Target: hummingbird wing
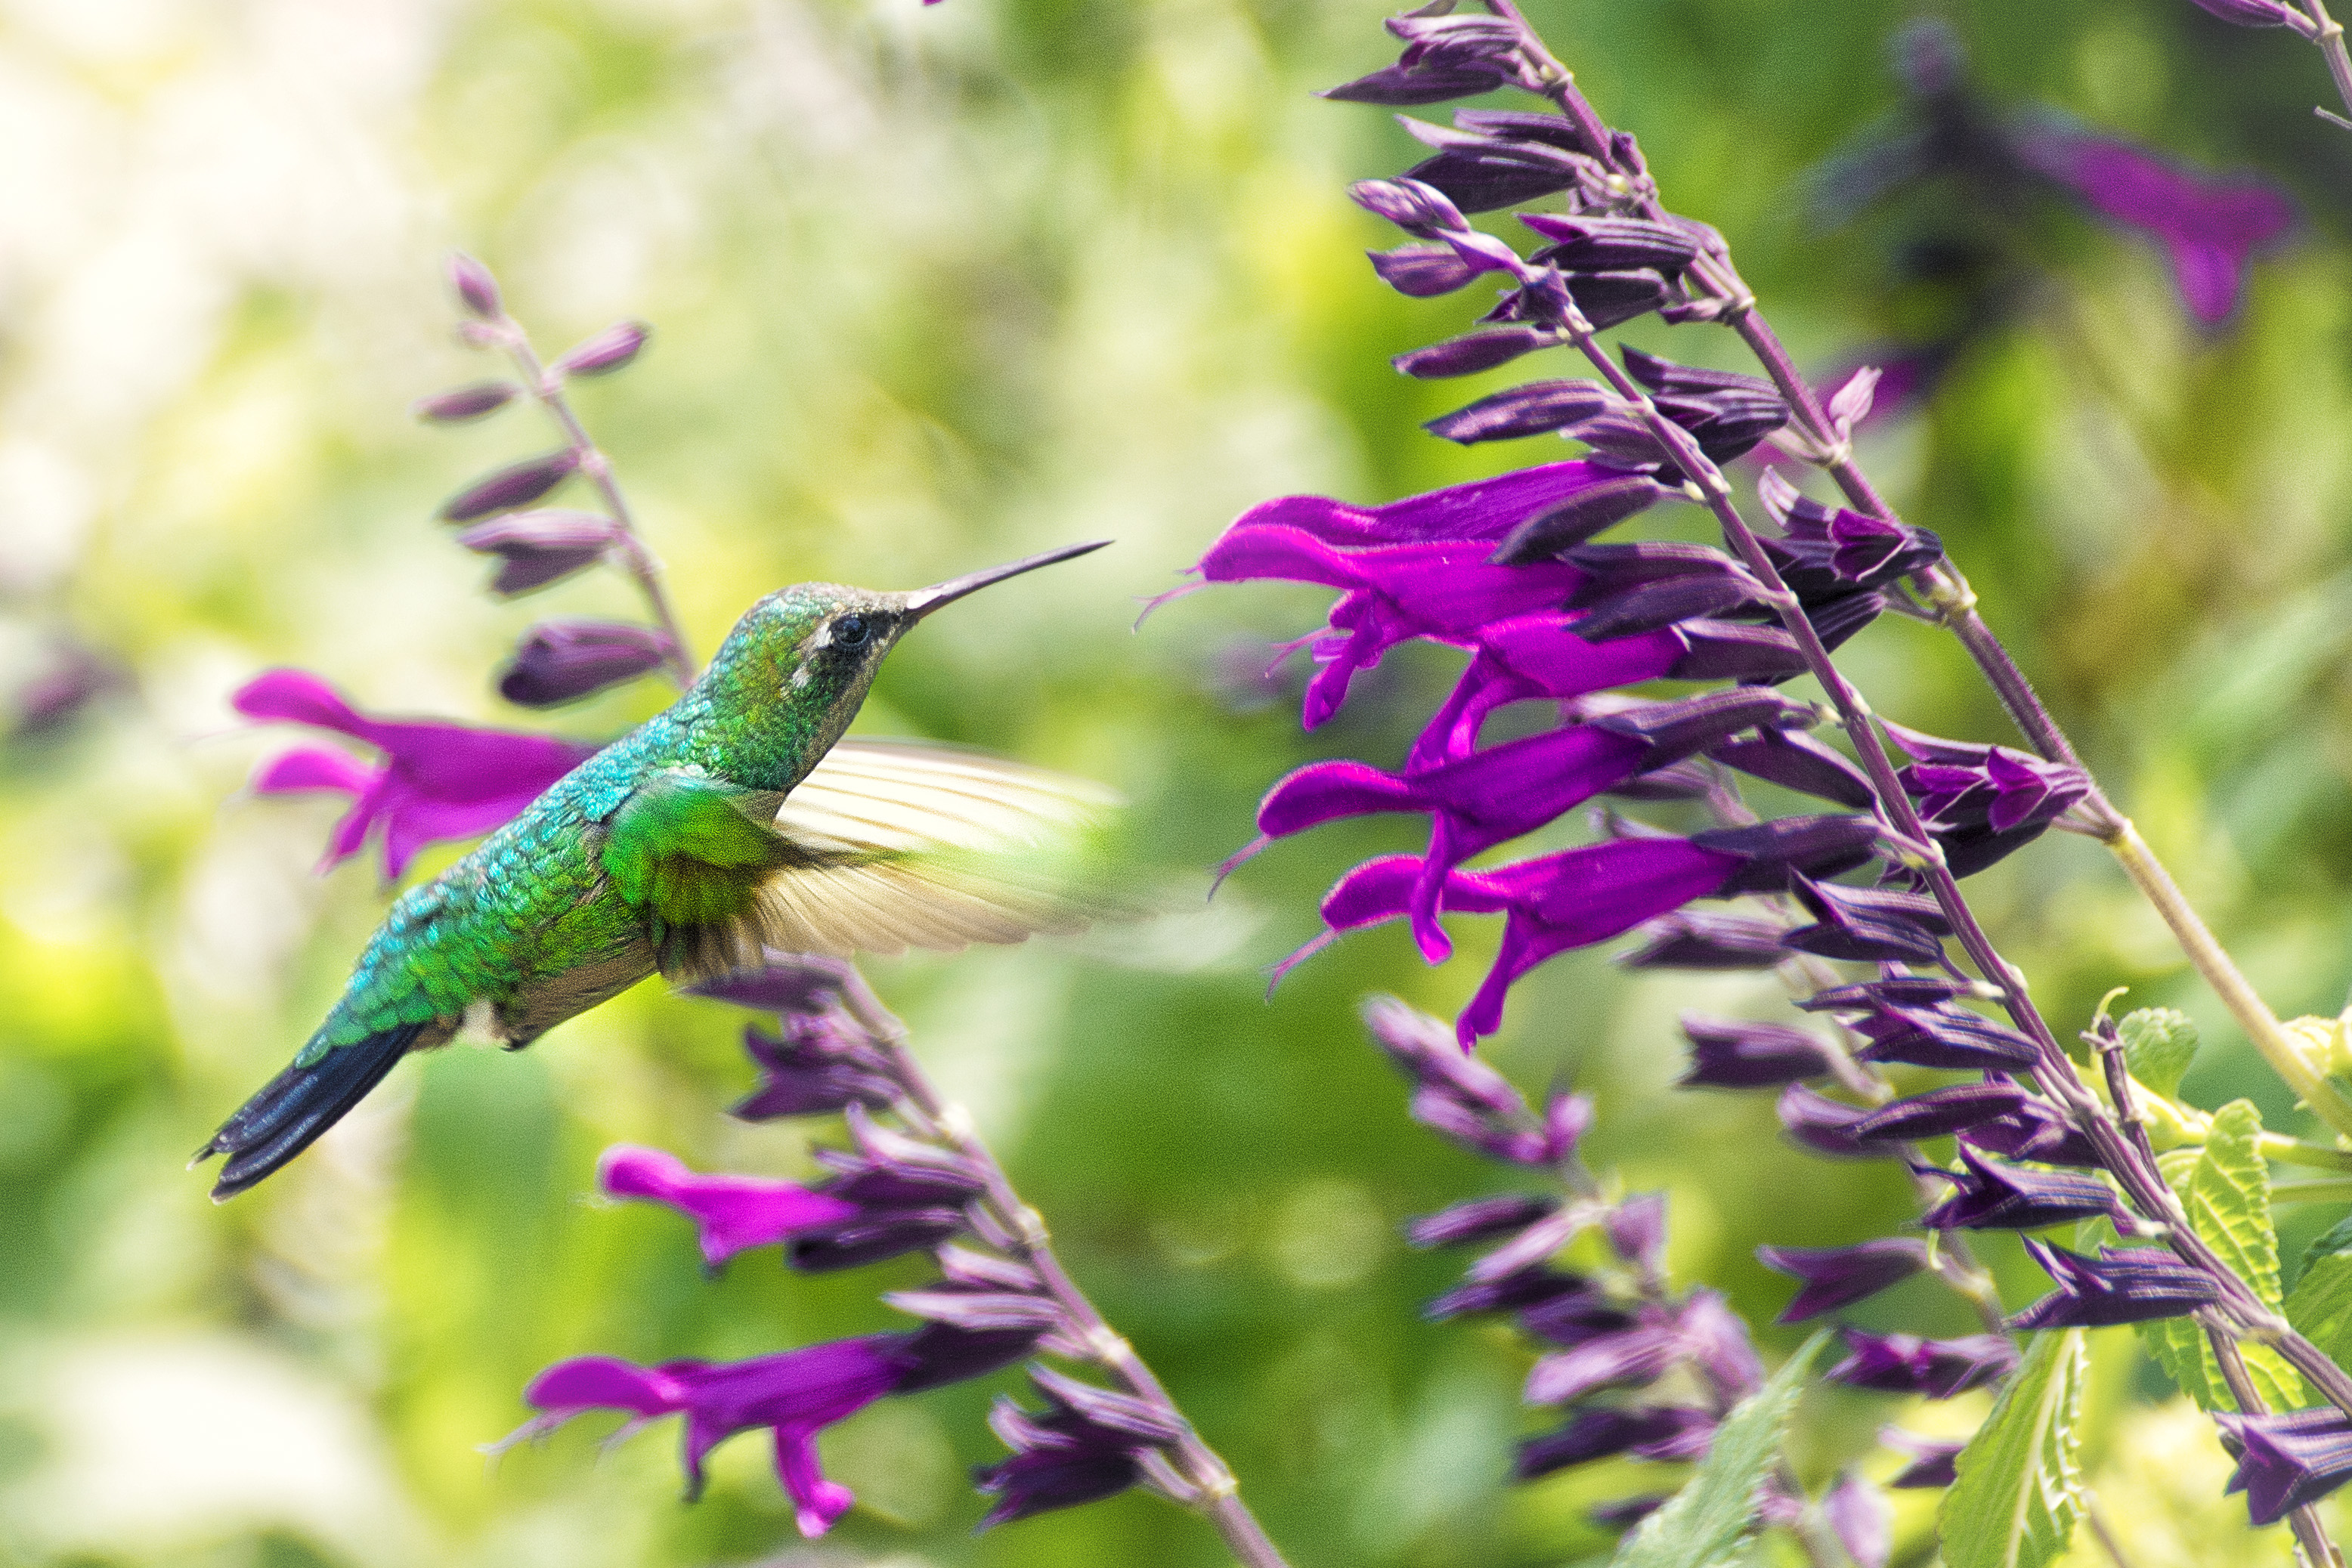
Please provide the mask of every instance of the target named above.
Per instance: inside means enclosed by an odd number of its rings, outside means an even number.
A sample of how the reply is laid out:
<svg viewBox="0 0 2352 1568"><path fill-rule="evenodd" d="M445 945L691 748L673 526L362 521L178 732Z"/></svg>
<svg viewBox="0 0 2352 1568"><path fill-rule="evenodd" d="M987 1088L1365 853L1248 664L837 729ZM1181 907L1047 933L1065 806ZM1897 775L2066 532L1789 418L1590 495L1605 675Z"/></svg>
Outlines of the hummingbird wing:
<svg viewBox="0 0 2352 1568"><path fill-rule="evenodd" d="M667 772L647 782L614 817L602 857L618 893L652 920L662 972L675 980L700 978L759 964L766 948L840 956L1015 942L1039 932L1074 932L1098 914L1056 871L1057 851L1116 800L1100 786L981 755L915 743L861 740L840 742L793 789L765 823L754 818L772 800L702 777Z"/></svg>

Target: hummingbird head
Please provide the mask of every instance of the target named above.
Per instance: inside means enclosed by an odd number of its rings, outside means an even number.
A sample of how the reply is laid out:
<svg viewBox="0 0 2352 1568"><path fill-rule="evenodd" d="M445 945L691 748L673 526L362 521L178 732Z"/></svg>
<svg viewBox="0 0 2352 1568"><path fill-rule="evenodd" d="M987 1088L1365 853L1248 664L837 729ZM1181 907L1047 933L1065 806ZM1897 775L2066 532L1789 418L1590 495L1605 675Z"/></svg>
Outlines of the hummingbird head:
<svg viewBox="0 0 2352 1568"><path fill-rule="evenodd" d="M837 739L856 715L889 651L922 618L981 588L1100 549L1108 539L1053 550L913 591L888 592L821 582L797 584L768 594L740 618L698 684L725 727L748 717L757 734L742 734L730 748L767 753L768 764L745 769L746 757L730 757L726 773L754 788L786 788Z"/></svg>

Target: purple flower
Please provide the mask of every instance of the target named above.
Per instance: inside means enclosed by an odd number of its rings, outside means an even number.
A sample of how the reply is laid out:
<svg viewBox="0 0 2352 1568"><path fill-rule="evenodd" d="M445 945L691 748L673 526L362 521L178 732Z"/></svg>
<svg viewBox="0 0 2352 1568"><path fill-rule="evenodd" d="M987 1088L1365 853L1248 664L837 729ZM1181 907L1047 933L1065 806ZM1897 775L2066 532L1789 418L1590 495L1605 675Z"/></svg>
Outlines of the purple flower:
<svg viewBox="0 0 2352 1568"><path fill-rule="evenodd" d="M1746 1088L1774 1086L1829 1072L1832 1063L1831 1048L1813 1033L1788 1026L1685 1013L1679 1023L1692 1048L1690 1065L1677 1086Z"/></svg>
<svg viewBox="0 0 2352 1568"><path fill-rule="evenodd" d="M1925 1437L1891 1426L1881 1429L1878 1435L1882 1446L1914 1455L1914 1461L1887 1482L1891 1490L1946 1488L1956 1480L1956 1459L1966 1445L1963 1441Z"/></svg>
<svg viewBox="0 0 2352 1568"><path fill-rule="evenodd" d="M2057 1289L2010 1319L2012 1330L2102 1326L2184 1315L2220 1299L2219 1287L2206 1274L2160 1249L2100 1247L2097 1260L2025 1237L2023 1246L2052 1277Z"/></svg>
<svg viewBox="0 0 2352 1568"><path fill-rule="evenodd" d="M509 597L544 586L598 562L619 538L613 521L600 514L559 508L508 513L470 528L457 536L457 543L470 550L500 557L500 567L490 586L494 592Z"/></svg>
<svg viewBox="0 0 2352 1568"><path fill-rule="evenodd" d="M1563 1404L1606 1387L1653 1382L1684 1357L1685 1346L1681 1334L1671 1324L1650 1322L1597 1337L1539 1359L1530 1372L1523 1396L1528 1404Z"/></svg>
<svg viewBox="0 0 2352 1568"><path fill-rule="evenodd" d="M2029 1229L2112 1213L2117 1207L2115 1190L2095 1176L2048 1171L1987 1161L1963 1145L1960 1170L1915 1164L1914 1173L1948 1181L1958 1190L1923 1216L1918 1223L1926 1228L1988 1228Z"/></svg>
<svg viewBox="0 0 2352 1568"><path fill-rule="evenodd" d="M1885 727L1895 742L1916 760L1898 773L1957 876L1972 874L2034 839L2092 790L2092 779L2082 771L2000 747L1948 741L1889 724Z"/></svg>
<svg viewBox="0 0 2352 1568"><path fill-rule="evenodd" d="M2004 1081L1955 1085L1897 1100L1874 1110L1853 1124L1853 1136L1864 1142L1909 1142L1953 1134L2015 1112L2032 1100L2024 1091Z"/></svg>
<svg viewBox="0 0 2352 1568"><path fill-rule="evenodd" d="M1942 1070L2009 1071L2033 1066L2038 1051L2028 1036L1975 1012L1947 1003L1927 1007L1884 1006L1849 1026L1870 1040L1855 1055L1871 1062L1894 1061Z"/></svg>
<svg viewBox="0 0 2352 1568"><path fill-rule="evenodd" d="M2030 165L2075 191L2104 215L2147 233L2165 246L2183 299L2196 319L2210 326L2227 319L2238 303L2252 255L2280 239L2295 222L2295 207L2283 193L2251 176L2216 177L2192 171L2120 141L2045 127L2021 141L2021 152Z"/></svg>
<svg viewBox="0 0 2352 1568"><path fill-rule="evenodd" d="M1885 1568L1892 1553L1894 1512L1883 1492L1858 1471L1848 1471L1822 1501L1822 1515L1857 1568Z"/></svg>
<svg viewBox="0 0 2352 1568"><path fill-rule="evenodd" d="M534 625L520 643L498 682L500 694L509 702L530 707L548 707L573 701L614 685L631 680L663 665L672 652L667 636L652 628L625 623L562 619Z"/></svg>
<svg viewBox="0 0 2352 1568"><path fill-rule="evenodd" d="M1769 1268L1801 1281L1801 1288L1776 1320L1786 1324L1801 1322L1864 1299L1927 1268L1929 1255L1925 1242L1909 1238L1875 1239L1846 1247L1827 1249L1758 1248L1757 1257Z"/></svg>
<svg viewBox="0 0 2352 1568"><path fill-rule="evenodd" d="M1890 1151L1865 1144L1857 1130L1871 1113L1865 1110L1833 1100L1801 1083L1790 1083L1775 1105L1777 1114L1789 1137L1814 1152L1831 1158L1868 1159L1885 1157Z"/></svg>
<svg viewBox="0 0 2352 1568"><path fill-rule="evenodd" d="M354 796L354 804L333 831L321 870L356 854L380 821L386 876L397 879L425 843L485 834L515 817L541 793L598 749L546 737L443 723L381 720L362 716L328 684L302 671L274 670L257 677L232 696L232 706L250 718L305 724L351 736L383 751L383 760L373 768L341 751L308 747L280 756L257 772L253 788L260 794L330 789Z"/></svg>
<svg viewBox="0 0 2352 1568"><path fill-rule="evenodd" d="M1561 1428L1521 1442L1513 1473L1517 1479L1531 1479L1566 1468L1623 1453L1638 1458L1664 1460L1696 1458L1703 1455L1711 1442L1716 1424L1708 1411L1690 1406L1592 1407L1575 1413Z"/></svg>
<svg viewBox="0 0 2352 1568"><path fill-rule="evenodd" d="M607 1149L599 1163L599 1184L609 1196L658 1201L697 1220L705 1261L714 1269L740 1250L785 1240L800 1228L842 1220L858 1213L856 1205L791 1183L730 1175L699 1175L663 1150L624 1145Z"/></svg>
<svg viewBox="0 0 2352 1568"><path fill-rule="evenodd" d="M1405 1233L1410 1243L1418 1249L1486 1241L1519 1231L1527 1226L1557 1211L1559 1199L1544 1195L1516 1193L1469 1200L1434 1214L1415 1218L1406 1223Z"/></svg>
<svg viewBox="0 0 2352 1568"><path fill-rule="evenodd" d="M650 329L642 321L625 320L610 327L573 346L548 367L557 374L594 376L617 371L631 363L642 350L650 334Z"/></svg>
<svg viewBox="0 0 2352 1568"><path fill-rule="evenodd" d="M2352 1479L2352 1418L2331 1407L2256 1416L2219 1412L2215 1417L2237 1454L2238 1463L2227 1490L2247 1492L2252 1522L2259 1527L2275 1523L2295 1509L2316 1501Z"/></svg>
<svg viewBox="0 0 2352 1568"><path fill-rule="evenodd" d="M1820 923L1788 933L1788 946L1821 956L1850 961L1937 964L1942 956L1941 938L1949 935L1949 925L1935 900L1922 894L1806 881L1796 885L1797 895Z"/></svg>
<svg viewBox="0 0 2352 1568"><path fill-rule="evenodd" d="M999 1500L976 1527L982 1530L1016 1520L1112 1496L1145 1479L1157 1450L1181 1439L1184 1432L1162 1410L1136 1398L1090 1385L1043 1367L1032 1367L1031 1380L1048 1403L1044 1414L1032 1414L1008 1399L999 1400L989 1425L1013 1452L1010 1458L973 1471L974 1486Z"/></svg>
<svg viewBox="0 0 2352 1568"><path fill-rule="evenodd" d="M520 394L521 389L510 382L492 381L462 387L418 401L412 408L416 418L432 423L458 423L481 418L502 407Z"/></svg>
<svg viewBox="0 0 2352 1568"><path fill-rule="evenodd" d="M1950 1340L1930 1340L1902 1333L1881 1335L1850 1328L1842 1331L1850 1353L1823 1375L1830 1380L1857 1388L1943 1398L1999 1380L2016 1365L2019 1354L2013 1343L2004 1335L1982 1334Z"/></svg>
<svg viewBox="0 0 2352 1568"><path fill-rule="evenodd" d="M2066 1117L2038 1099L2029 1098L2013 1112L1975 1124L1959 1134L1964 1143L1979 1150L2038 1163L2098 1168L2105 1161L2086 1135Z"/></svg>
<svg viewBox="0 0 2352 1568"><path fill-rule="evenodd" d="M560 1363L541 1373L525 1391L524 1399L543 1413L505 1440L509 1443L541 1435L592 1409L620 1409L632 1416L624 1434L648 1421L678 1413L687 1416L683 1460L689 1499L698 1496L705 1483L704 1458L720 1441L743 1431L764 1427L772 1432L778 1477L795 1504L797 1526L804 1536L821 1536L856 1500L848 1489L823 1476L814 1443L817 1433L898 1389L919 1365L910 1350L913 1334L893 1333L835 1341L727 1364L677 1360L649 1368L610 1357L592 1356Z"/></svg>
<svg viewBox="0 0 2352 1568"><path fill-rule="evenodd" d="M1774 922L1749 917L1706 914L1685 910L1664 916L1639 928L1644 946L1620 955L1617 961L1629 967L1717 969L1759 969L1774 967L1788 956L1780 940L1786 927Z"/></svg>
<svg viewBox="0 0 2352 1568"><path fill-rule="evenodd" d="M844 1027L839 1014L788 1013L780 1016L782 1033L774 1037L749 1028L744 1034L745 1050L762 1071L761 1086L731 1111L735 1116L751 1121L832 1113L856 1103L880 1110L893 1104L904 1092L887 1057L859 1031Z"/></svg>
<svg viewBox="0 0 2352 1568"><path fill-rule="evenodd" d="M1465 1049L1500 1028L1503 1001L1515 980L1556 954L1607 939L1716 889L1741 864L1738 857L1701 848L1687 839L1659 838L1611 841L1478 872L1451 871L1443 883L1439 907L1457 912L1507 915L1505 933L1493 968L1457 1021L1456 1035ZM1321 905L1328 931L1277 967L1275 978L1339 934L1408 915L1424 867L1418 856L1383 856L1356 867L1333 888Z"/></svg>
<svg viewBox="0 0 2352 1568"><path fill-rule="evenodd" d="M526 458L484 477L444 504L438 516L446 522L467 522L531 504L557 487L579 466L579 453L564 448Z"/></svg>

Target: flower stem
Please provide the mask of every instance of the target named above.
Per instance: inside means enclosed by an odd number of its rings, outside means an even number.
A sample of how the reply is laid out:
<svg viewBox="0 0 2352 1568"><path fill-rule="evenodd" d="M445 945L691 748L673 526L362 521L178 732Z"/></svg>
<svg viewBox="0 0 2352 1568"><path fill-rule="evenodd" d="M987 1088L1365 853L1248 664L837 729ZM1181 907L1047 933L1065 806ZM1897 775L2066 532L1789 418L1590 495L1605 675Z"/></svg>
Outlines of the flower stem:
<svg viewBox="0 0 2352 1568"><path fill-rule="evenodd" d="M2352 54L2347 54L2344 28L2329 14L2323 0L2302 0L2303 8L2311 19L2315 29L2309 36L2310 41L2320 49L2338 94L2348 112L2352 112ZM2345 122L2322 110L2316 111L2340 124Z"/></svg>
<svg viewBox="0 0 2352 1568"><path fill-rule="evenodd" d="M609 456L597 445L569 402L562 376L549 371L538 357L523 327L504 312L486 324L508 350L526 388L557 423L579 469L597 489L618 532L618 545L625 569L644 595L650 613L668 645L664 664L681 690L693 683L698 671L663 585L661 562L643 538L614 475Z"/></svg>
<svg viewBox="0 0 2352 1568"><path fill-rule="evenodd" d="M1090 1358L1120 1384L1125 1392L1148 1404L1182 1433L1176 1445L1177 1468L1195 1494L1185 1501L1215 1527L1236 1560L1247 1568L1287 1568L1286 1562L1239 1496L1232 1469L1198 1437L1161 1383L1126 1339L1115 1331L1071 1278L1054 1251L1042 1215L1022 1199L962 1107L940 1100L909 1048L904 1023L884 1007L855 968L844 965L841 982L845 1001L887 1051L908 1104L980 1172L985 1184L984 1202L998 1228L1013 1239L1011 1250L1037 1275Z"/></svg>

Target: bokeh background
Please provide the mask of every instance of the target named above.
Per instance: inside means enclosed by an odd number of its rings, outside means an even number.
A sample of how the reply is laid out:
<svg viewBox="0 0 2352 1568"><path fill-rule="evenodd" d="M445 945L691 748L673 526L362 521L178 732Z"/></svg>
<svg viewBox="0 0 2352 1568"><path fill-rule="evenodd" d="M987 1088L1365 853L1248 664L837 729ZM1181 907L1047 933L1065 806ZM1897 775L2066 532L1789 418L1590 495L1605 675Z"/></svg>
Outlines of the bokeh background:
<svg viewBox="0 0 2352 1568"><path fill-rule="evenodd" d="M0 1562L78 1566L1214 1564L1207 1529L1141 1496L974 1536L964 1468L996 1458L982 1385L880 1405L827 1437L827 1463L864 1502L821 1547L798 1543L755 1438L722 1449L709 1498L682 1507L667 1431L598 1456L593 1421L487 1465L538 1367L572 1354L735 1356L892 1323L873 1296L919 1266L803 1281L752 1255L707 1281L673 1216L588 1201L598 1150L625 1138L741 1170L803 1175L813 1129L726 1119L748 1076L727 1010L644 988L517 1057L462 1049L410 1068L288 1175L219 1209L184 1155L310 1030L388 896L370 862L313 874L334 803L249 796L249 768L291 737L242 727L226 695L273 664L320 671L368 707L609 736L660 704L650 684L537 721L499 704L487 675L534 614L627 612L626 585L593 578L504 605L429 517L444 496L545 438L524 410L452 434L413 424L409 400L488 370L451 340L441 257L478 253L549 350L627 315L657 329L636 368L581 390L706 651L757 593L810 576L903 587L1085 536L1118 547L960 608L893 658L864 724L973 743L1112 781L1133 800L1120 852L1176 914L1091 941L871 966L946 1087L972 1106L1090 1291L1165 1376L1298 1565L1568 1563L1608 1549L1584 1510L1645 1484L1631 1465L1503 1487L1526 1353L1499 1330L1416 1319L1450 1265L1404 1250L1395 1227L1496 1179L1412 1124L1354 1010L1381 988L1450 1014L1475 984L1494 932L1465 921L1455 962L1426 971L1398 931L1354 937L1264 998L1261 967L1314 931L1313 899L1354 859L1413 843L1411 823L1354 824L1282 846L1196 912L1202 871L1244 840L1259 790L1314 755L1394 759L1451 663L1401 653L1337 725L1305 737L1265 645L1316 623L1325 595L1274 587L1214 591L1129 622L1243 507L1292 490L1380 501L1549 453L1447 448L1416 426L1483 389L1405 382L1386 357L1455 329L1462 301L1405 302L1377 287L1360 253L1389 237L1339 193L1413 156L1382 112L1308 96L1386 60L1378 6L1287 0L9 0L0 6L0 689L16 694L0 761ZM1819 169L1906 113L1887 44L1913 10L1691 0L1538 0L1532 11L1603 112L1639 132L1671 202L1721 226L1801 360L1822 371L1932 340L1958 347L1930 397L1873 427L1864 457L1912 520L1940 530L2056 711L2283 1012L2336 1011L2352 980L2352 611L2347 136L2310 118L2325 73L2287 35L2231 31L2179 0L2090 8L1982 0L1950 16L1989 104L2041 105L2206 165L2256 164L2302 201L2306 222L2219 331L2190 324L2156 248L2043 198L1940 182L1828 222ZM1530 1088L1567 1079L1599 1097L1595 1161L1672 1195L1673 1264L1766 1324L1787 1293L1752 1248L1857 1239L1912 1212L1903 1184L1784 1149L1763 1097L1674 1092L1676 1009L1769 1007L1749 981L1624 975L1590 953L1523 984L1492 1057ZM2043 844L1971 884L2055 1019L2076 1020L2113 985L2207 1024L2190 1097L2293 1112L2095 848ZM2280 1534L2247 1535L2213 1435L2115 1333L2103 1335L2088 1468L2138 1567L2280 1559ZM1923 627L1886 624L1854 646L1852 665L1883 712L1950 735L2009 738L1956 651ZM1890 1402L1828 1393L1811 1400L1801 1464L1816 1479L1865 1450ZM1623 336L1687 361L1738 365L1727 334L1642 324ZM1926 1288L1873 1304L1878 1327L1966 1329ZM1931 1552L1918 1501L1903 1515L1906 1562ZM2013 1306L2036 1284L1996 1239ZM2296 1212L2288 1253L2336 1215Z"/></svg>

